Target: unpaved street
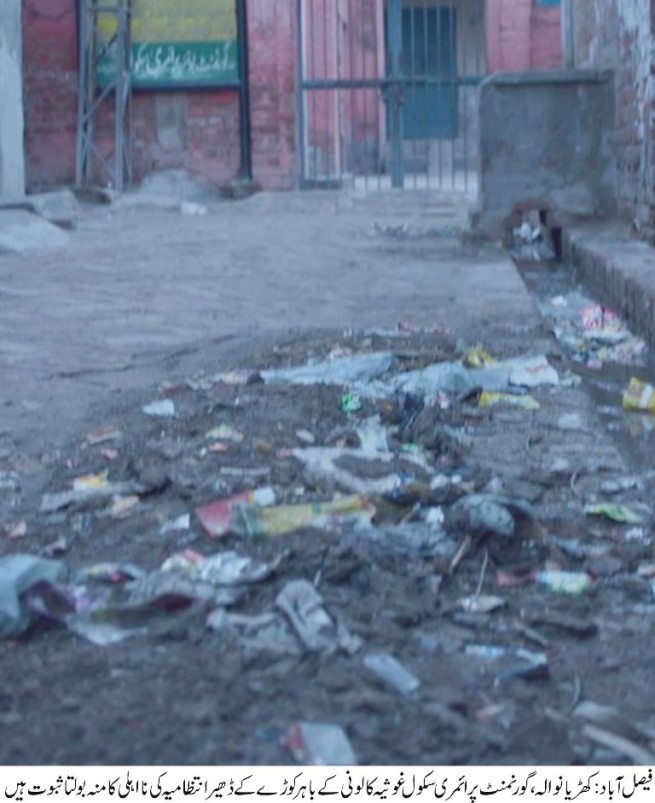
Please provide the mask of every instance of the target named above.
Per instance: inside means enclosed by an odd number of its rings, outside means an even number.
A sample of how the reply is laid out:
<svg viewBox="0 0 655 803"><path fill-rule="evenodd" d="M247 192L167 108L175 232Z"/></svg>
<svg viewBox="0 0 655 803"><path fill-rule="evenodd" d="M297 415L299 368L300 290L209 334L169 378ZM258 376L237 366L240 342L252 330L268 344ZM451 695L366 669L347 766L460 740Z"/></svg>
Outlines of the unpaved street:
<svg viewBox="0 0 655 803"><path fill-rule="evenodd" d="M508 255L467 235L465 200L418 193L370 195L322 194L258 195L244 202L210 204L206 214L185 214L138 203L86 209L66 249L33 256L0 256L0 561L0 658L4 670L0 701L0 764L280 764L284 763L487 764L647 763L652 762L655 719L647 706L655 648L648 638L653 611L652 475L626 463L562 343L554 339ZM15 617L8 614L10 555L46 558L15 586Z"/></svg>

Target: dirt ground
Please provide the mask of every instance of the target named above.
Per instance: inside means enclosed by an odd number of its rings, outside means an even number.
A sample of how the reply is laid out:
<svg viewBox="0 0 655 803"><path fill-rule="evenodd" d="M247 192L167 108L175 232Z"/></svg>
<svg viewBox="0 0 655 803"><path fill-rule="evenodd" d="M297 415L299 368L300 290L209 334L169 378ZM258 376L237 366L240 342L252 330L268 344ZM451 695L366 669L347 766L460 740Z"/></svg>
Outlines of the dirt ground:
<svg viewBox="0 0 655 803"><path fill-rule="evenodd" d="M225 205L198 219L157 210L88 214L65 254L49 254L32 263L9 257L0 260L5 309L23 329L4 332L3 432L0 456L0 556L24 552L62 560L72 572L105 562L119 565L84 580L85 595L130 594L140 570L157 579L163 561L183 551L193 561L232 550L267 565L265 578L243 585L229 604L170 590L107 615L103 622L139 631L108 647L95 644L64 626L76 600L45 585L23 598L35 617L27 632L0 640L3 685L0 691L0 764L286 764L296 759L289 728L299 721L339 725L361 764L648 764L655 748L655 713L648 704L655 648L652 643L652 476L646 471L618 491L602 484L625 479L631 468L603 424L593 400L546 329L512 263L501 253L461 238L462 219L443 200L395 196L369 201L327 194L310 203L297 195L277 202L264 195L243 207ZM560 383L530 390L540 409L481 405L478 391L418 397L407 392L362 399L361 409L346 411L342 400L350 385L278 385L261 382L261 371L371 353L394 354L385 379L441 361L460 361L479 342L497 358L546 353ZM399 487L365 495L375 510L372 529L336 521L270 537L238 535L239 526L210 539L196 510L249 489L273 489L276 504L324 503L349 489L309 471L292 451L311 447L362 448L361 426L379 415ZM306 580L322 598L321 608L338 630L330 646L311 647L275 601L296 580ZM509 535L461 514L461 502L478 494L497 501L513 522ZM612 501L639 511L639 527L584 515L585 504ZM372 671L367 659L379 653L392 655L411 675L404 691ZM363 484L389 475L387 457L343 464ZM233 617L274 617L278 630L248 638ZM96 491L47 504L89 474ZM159 399L174 403L175 417L146 416L142 407ZM571 572L542 585L539 571ZM96 492L106 482L123 484L114 496ZM217 370L247 369L246 375L217 378ZM567 580L584 578L584 588L557 588ZM135 506L116 512L115 496ZM433 226L437 210L453 215ZM188 525L165 527L188 513ZM23 328L41 312L39 327Z"/></svg>

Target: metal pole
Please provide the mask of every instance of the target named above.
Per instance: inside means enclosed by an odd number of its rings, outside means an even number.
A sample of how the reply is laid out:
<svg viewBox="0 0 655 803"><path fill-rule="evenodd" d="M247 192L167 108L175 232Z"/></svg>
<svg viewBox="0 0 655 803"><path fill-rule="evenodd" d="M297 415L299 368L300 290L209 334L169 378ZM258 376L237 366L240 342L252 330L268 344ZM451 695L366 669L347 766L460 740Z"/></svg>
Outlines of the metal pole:
<svg viewBox="0 0 655 803"><path fill-rule="evenodd" d="M304 66L304 21L302 4L304 0L297 0L296 9L296 49L297 71L297 133L299 146L298 150L300 163L299 176L299 182L302 187L306 177L306 122L304 86L305 73Z"/></svg>
<svg viewBox="0 0 655 803"><path fill-rule="evenodd" d="M391 74L390 100L391 106L390 116L391 138L391 165L392 187L397 188L402 188L404 184L403 141L403 109L401 60L402 46L402 9L401 0L389 0L388 15L389 42Z"/></svg>
<svg viewBox="0 0 655 803"><path fill-rule="evenodd" d="M85 170L87 150L88 127L87 112L87 77L89 66L88 40L89 36L89 13L83 0L78 0L77 9L78 13L79 35L78 91L77 147L76 154L76 188L83 186Z"/></svg>
<svg viewBox="0 0 655 803"><path fill-rule="evenodd" d="M114 188L121 193L124 186L124 112L128 77L125 70L126 54L125 40L127 20L125 0L118 0L116 12L116 40L114 54L116 83L115 87L114 152Z"/></svg>
<svg viewBox="0 0 655 803"><path fill-rule="evenodd" d="M247 0L237 0L236 6L237 16L238 59L239 71L240 140L240 179L251 182L253 178L252 161L251 134L250 96L248 27L247 16Z"/></svg>

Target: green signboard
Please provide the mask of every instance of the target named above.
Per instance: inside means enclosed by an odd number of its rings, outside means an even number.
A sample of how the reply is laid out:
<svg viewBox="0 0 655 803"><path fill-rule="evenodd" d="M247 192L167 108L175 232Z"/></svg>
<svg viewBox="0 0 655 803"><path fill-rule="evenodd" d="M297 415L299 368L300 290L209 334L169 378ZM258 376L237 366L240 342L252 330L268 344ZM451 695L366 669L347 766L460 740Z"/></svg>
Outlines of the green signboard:
<svg viewBox="0 0 655 803"><path fill-rule="evenodd" d="M131 32L132 41L131 58L133 88L220 86L238 83L239 78L238 61L238 37L236 0L133 0ZM115 68L113 56L109 53L98 62L97 81L104 86L113 76ZM115 30L115 22L107 16L99 25L104 35L109 38Z"/></svg>

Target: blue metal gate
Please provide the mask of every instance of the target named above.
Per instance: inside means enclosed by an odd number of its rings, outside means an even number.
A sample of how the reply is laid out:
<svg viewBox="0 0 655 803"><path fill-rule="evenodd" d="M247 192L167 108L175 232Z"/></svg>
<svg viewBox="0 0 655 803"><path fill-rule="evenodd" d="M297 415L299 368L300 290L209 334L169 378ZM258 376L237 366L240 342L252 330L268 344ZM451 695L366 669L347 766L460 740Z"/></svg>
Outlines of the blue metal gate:
<svg viewBox="0 0 655 803"><path fill-rule="evenodd" d="M461 190L475 189L477 177L477 87L484 74L483 0L297 0L298 50L298 108L302 185L308 187L344 186L449 188Z"/></svg>

